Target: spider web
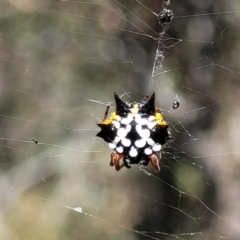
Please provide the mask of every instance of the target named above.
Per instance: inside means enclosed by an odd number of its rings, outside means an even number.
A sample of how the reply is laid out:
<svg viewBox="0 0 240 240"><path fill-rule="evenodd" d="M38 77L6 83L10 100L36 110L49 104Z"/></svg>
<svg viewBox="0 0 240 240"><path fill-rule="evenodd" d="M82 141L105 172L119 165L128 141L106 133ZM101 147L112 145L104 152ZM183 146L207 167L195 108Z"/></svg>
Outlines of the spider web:
<svg viewBox="0 0 240 240"><path fill-rule="evenodd" d="M239 149L238 124L240 120L239 104L240 78L239 57L239 2L234 0L196 1L171 1L170 7L175 15L170 25L158 26L158 14L167 2L154 0L118 1L29 1L5 0L0 3L1 24L0 67L1 80L0 109L0 187L1 191L0 204L0 239L129 239L240 239ZM99 129L95 126L102 118L107 105L114 109L113 92L117 92L125 101L141 101L154 90L158 104L169 123L175 140L164 148L160 173L154 173L151 166L143 168L135 165L129 170L124 168L119 173L109 166L110 152L106 144L95 136ZM180 101L180 109L171 111L171 105L177 94Z"/></svg>

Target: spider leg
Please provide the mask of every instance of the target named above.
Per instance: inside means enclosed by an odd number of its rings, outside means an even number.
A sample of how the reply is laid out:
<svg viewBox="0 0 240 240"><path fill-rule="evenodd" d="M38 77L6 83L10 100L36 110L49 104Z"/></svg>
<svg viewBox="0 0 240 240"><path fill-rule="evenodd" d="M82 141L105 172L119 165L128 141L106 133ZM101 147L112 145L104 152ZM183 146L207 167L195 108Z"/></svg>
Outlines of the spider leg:
<svg viewBox="0 0 240 240"><path fill-rule="evenodd" d="M150 160L155 172L159 172L160 170L159 162L161 155L161 153L154 153L156 154L151 154L149 157Z"/></svg>
<svg viewBox="0 0 240 240"><path fill-rule="evenodd" d="M104 114L104 117L102 121L103 123L107 118L108 114L110 107L111 106L107 106Z"/></svg>
<svg viewBox="0 0 240 240"><path fill-rule="evenodd" d="M123 167L124 167L124 163L120 164L122 165L119 164L121 159L122 159L123 155L119 153L118 153L115 151L114 150L111 154L110 159L110 166L114 166L115 164L115 168L117 172L118 171Z"/></svg>

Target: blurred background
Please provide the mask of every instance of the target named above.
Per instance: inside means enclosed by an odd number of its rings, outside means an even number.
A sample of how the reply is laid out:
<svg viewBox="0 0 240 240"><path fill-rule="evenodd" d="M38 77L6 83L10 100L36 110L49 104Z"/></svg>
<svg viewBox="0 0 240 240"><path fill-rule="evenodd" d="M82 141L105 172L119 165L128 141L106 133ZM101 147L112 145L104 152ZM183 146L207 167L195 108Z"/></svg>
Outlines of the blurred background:
<svg viewBox="0 0 240 240"><path fill-rule="evenodd" d="M154 69L154 78L151 78L157 46L156 37L159 30L157 17L162 5L161 0L123 1L97 0L93 1L15 0L1 0L0 5L0 239L72 240L83 239L124 239L128 240L147 239L240 239L239 134L238 127L240 119L239 102L240 85L239 2L219 0L197 1L172 0L171 8L175 14L161 45L165 57L162 68ZM143 170L137 166L117 172L109 166L110 150L102 140L95 137L98 130L96 125L103 117L106 106L111 103L111 110L114 110L113 94L114 90L126 101L140 101L148 94L154 91L160 108L169 122L175 140L164 148L160 173L154 173L150 165ZM180 100L180 109L168 112L176 95Z"/></svg>

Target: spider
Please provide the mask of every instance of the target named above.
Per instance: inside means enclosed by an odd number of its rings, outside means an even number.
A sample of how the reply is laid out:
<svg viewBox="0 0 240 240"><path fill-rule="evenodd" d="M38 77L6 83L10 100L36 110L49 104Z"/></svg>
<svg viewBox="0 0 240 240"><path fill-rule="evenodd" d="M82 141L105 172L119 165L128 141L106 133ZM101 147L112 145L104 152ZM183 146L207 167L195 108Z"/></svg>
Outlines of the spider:
<svg viewBox="0 0 240 240"><path fill-rule="evenodd" d="M114 166L117 171L121 170L123 167L130 168L130 164L140 164L146 167L150 161L155 172L159 172L160 170L159 162L161 158L161 151L163 146L172 139L172 136L167 122L163 118L161 111L155 105L155 93L148 97L144 103L127 103L121 100L115 92L114 95L116 106L116 111L111 113L109 118L107 118L110 106L107 106L102 123L97 124L101 129L97 136L101 138L109 144L109 146L112 150L110 157L110 166ZM173 101L172 109L178 108L179 104L177 96L174 102ZM123 163L119 164L122 158Z"/></svg>

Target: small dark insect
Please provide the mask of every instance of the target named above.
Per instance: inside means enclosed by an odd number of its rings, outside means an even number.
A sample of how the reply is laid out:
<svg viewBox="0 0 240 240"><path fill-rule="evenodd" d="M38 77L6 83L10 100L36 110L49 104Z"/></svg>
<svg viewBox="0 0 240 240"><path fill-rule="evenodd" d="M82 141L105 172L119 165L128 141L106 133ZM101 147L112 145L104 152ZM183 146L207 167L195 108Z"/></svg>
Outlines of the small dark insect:
<svg viewBox="0 0 240 240"><path fill-rule="evenodd" d="M34 139L31 140L36 144L38 144L38 141Z"/></svg>
<svg viewBox="0 0 240 240"><path fill-rule="evenodd" d="M159 23L162 24L168 24L172 21L174 14L173 16L173 11L170 9L168 9L164 8L163 10L159 15L158 20L159 18Z"/></svg>
<svg viewBox="0 0 240 240"><path fill-rule="evenodd" d="M180 102L177 95L175 98L175 99L172 104L172 108L173 110L177 109L180 105Z"/></svg>
<svg viewBox="0 0 240 240"><path fill-rule="evenodd" d="M102 123L97 124L101 129L97 136L103 139L107 142L112 150L110 161L110 166L114 166L118 172L124 166L130 169L130 164L140 164L146 166L150 161L155 172L159 172L160 170L159 162L161 158L161 150L166 143L172 139L172 136L168 128L169 128L168 123L165 121L161 112L155 105L155 92L143 103L127 103L122 101L115 92L114 96L116 104L116 111L112 112L109 119L107 117L109 110L109 105L106 109ZM123 159L123 163L119 164L121 159Z"/></svg>

